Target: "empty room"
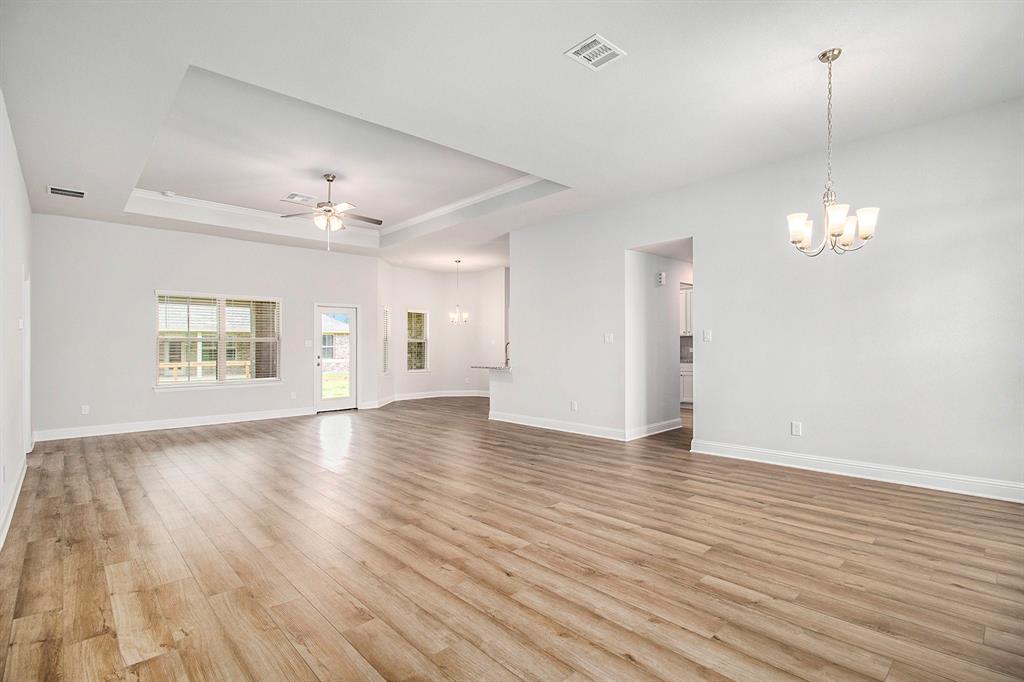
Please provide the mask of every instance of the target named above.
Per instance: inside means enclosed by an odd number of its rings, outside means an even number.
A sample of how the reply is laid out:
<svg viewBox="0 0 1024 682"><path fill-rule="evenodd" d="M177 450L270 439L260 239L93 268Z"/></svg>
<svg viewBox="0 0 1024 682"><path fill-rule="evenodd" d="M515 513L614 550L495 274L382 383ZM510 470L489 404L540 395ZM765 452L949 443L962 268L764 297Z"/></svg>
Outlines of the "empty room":
<svg viewBox="0 0 1024 682"><path fill-rule="evenodd" d="M1014 682L1024 678L1024 3L1015 1L283 1L0 1L0 681L607 681Z"/></svg>

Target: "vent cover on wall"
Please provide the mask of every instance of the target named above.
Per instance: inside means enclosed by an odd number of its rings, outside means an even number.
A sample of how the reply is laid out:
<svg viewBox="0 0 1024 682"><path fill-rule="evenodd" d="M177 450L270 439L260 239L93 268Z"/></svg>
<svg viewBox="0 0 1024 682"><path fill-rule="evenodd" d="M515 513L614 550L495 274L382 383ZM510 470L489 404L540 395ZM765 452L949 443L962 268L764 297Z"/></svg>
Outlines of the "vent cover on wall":
<svg viewBox="0 0 1024 682"><path fill-rule="evenodd" d="M620 49L598 34L594 34L568 50L564 54L592 70L596 70L608 64L614 60L627 54L624 50Z"/></svg>
<svg viewBox="0 0 1024 682"><path fill-rule="evenodd" d="M317 203L317 199L312 196L295 192L292 192L283 197L281 201L305 205L314 205Z"/></svg>
<svg viewBox="0 0 1024 682"><path fill-rule="evenodd" d="M50 194L75 198L84 198L87 194L83 191L70 189L53 186L48 186L48 190Z"/></svg>

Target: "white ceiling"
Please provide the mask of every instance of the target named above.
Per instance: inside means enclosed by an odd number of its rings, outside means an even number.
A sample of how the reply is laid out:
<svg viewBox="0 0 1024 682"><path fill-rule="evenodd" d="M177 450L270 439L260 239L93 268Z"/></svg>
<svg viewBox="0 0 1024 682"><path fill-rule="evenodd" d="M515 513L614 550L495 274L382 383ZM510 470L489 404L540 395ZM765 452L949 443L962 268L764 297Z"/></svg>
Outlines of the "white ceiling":
<svg viewBox="0 0 1024 682"><path fill-rule="evenodd" d="M189 161L162 147L161 130L174 130L175 97L190 65L441 145L567 187L569 191L524 196L518 206L498 205L486 215L470 213L378 249L388 259L437 268L461 255L472 269L472 252L493 253L495 239L520 225L682 184L820 148L822 135L824 70L815 55L825 47L842 46L844 53L834 69L837 155L846 141L1020 96L1024 93L1020 37L1024 28L1024 4L1011 2L915 3L518 2L366 3L7 2L0 6L0 75L34 211L197 231L195 222L124 212L139 179L157 189L171 178L158 173L187 170ZM208 162L246 136L238 160L260 155L257 124L269 126L261 111L243 110L189 154ZM562 56L564 50L597 31L629 53L595 73ZM302 169L312 172L332 158L285 163L258 193L297 191ZM299 243L302 236L249 234L242 228L214 224L208 228L244 238ZM80 202L46 195L47 183L86 189L89 197ZM206 195L248 203L244 188ZM306 131L274 132L270 143ZM271 149L273 159L287 158L287 149ZM360 213L376 208L357 198ZM190 191L209 191L199 179Z"/></svg>
<svg viewBox="0 0 1024 682"><path fill-rule="evenodd" d="M434 143L195 67L188 69L168 115L158 133L137 186L159 192L170 190L187 197L282 214L298 213L303 207L280 202L288 192L300 192L326 201L325 171L336 173L332 199L355 204L354 212L382 219L385 228L521 178L526 174Z"/></svg>

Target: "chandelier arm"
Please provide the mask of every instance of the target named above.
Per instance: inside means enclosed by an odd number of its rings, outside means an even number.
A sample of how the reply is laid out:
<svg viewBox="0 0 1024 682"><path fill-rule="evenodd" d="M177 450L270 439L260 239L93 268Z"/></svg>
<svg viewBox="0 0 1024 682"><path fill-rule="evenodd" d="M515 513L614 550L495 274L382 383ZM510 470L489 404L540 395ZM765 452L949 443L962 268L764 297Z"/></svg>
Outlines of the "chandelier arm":
<svg viewBox="0 0 1024 682"><path fill-rule="evenodd" d="M861 241L860 244L855 247L844 247L837 244L832 248L835 252L840 254L848 252L857 251L864 247L867 242Z"/></svg>
<svg viewBox="0 0 1024 682"><path fill-rule="evenodd" d="M815 257L823 252L828 241L828 235L826 234L818 246L812 249L800 249L798 246L794 245L799 252L810 257Z"/></svg>

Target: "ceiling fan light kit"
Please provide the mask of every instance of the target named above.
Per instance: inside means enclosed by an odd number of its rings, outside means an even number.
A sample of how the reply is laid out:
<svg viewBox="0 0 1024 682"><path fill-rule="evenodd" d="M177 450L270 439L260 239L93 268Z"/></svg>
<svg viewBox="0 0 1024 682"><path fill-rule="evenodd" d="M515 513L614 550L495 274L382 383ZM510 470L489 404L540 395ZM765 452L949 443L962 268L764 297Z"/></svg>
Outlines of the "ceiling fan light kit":
<svg viewBox="0 0 1024 682"><path fill-rule="evenodd" d="M823 253L826 247L839 255L861 249L867 241L873 238L880 208L874 207L857 209L854 215L850 215L850 205L838 203L832 180L832 65L842 54L841 48L831 48L820 53L817 59L828 66L827 89L827 130L825 191L822 196L824 226L821 241L817 246L812 246L813 220L808 218L808 213L794 213L787 216L790 243L805 255L813 257Z"/></svg>
<svg viewBox="0 0 1024 682"><path fill-rule="evenodd" d="M336 232L347 228L342 217L381 226L382 220L354 214L345 213L355 207L347 202L335 203L332 199L332 184L336 179L336 175L332 173L325 173L322 177L327 183L327 200L316 204L316 210L280 216L286 219L298 217L312 216L313 222L318 229L327 233L327 250L330 251L330 236L332 232Z"/></svg>

